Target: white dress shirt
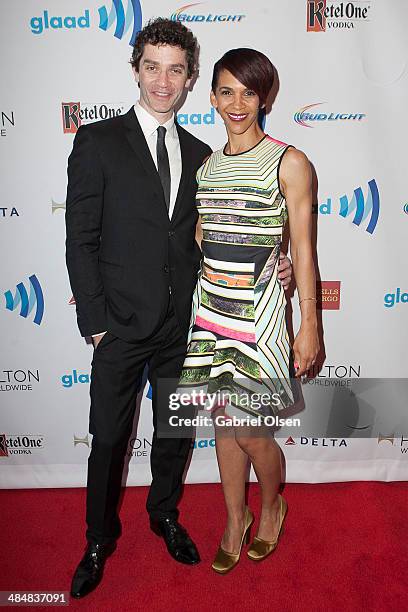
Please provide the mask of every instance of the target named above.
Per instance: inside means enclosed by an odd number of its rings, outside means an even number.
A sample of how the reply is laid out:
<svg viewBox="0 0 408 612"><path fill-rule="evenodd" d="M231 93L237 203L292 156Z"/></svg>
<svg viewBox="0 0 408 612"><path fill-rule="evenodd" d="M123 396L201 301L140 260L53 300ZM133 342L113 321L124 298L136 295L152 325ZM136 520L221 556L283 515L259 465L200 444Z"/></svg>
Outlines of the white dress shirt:
<svg viewBox="0 0 408 612"><path fill-rule="evenodd" d="M174 209L180 181L182 168L181 152L178 134L173 115L166 123L162 124L137 102L134 107L134 109L147 143L154 162L157 169L157 155L156 151L158 134L156 129L161 125L166 128L165 142L168 154L169 160L171 180L171 186L169 210L169 216L171 220Z"/></svg>
<svg viewBox="0 0 408 612"><path fill-rule="evenodd" d="M162 124L166 129L165 142L169 159L171 182L171 187L169 209L169 216L171 220L174 209L180 181L182 169L182 165L181 152L178 134L174 119L174 114L166 123L161 124L147 111L137 102L134 107L135 113L144 135L154 162L157 169L157 153L156 151L158 134L157 129ZM91 335L93 338L106 333L106 331Z"/></svg>

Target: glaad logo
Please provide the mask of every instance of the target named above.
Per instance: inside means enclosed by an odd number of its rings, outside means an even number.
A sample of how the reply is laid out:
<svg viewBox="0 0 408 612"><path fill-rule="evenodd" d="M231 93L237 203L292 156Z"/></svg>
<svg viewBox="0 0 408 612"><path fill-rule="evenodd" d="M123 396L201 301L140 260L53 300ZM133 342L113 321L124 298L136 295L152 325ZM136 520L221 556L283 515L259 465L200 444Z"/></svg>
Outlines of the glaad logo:
<svg viewBox="0 0 408 612"><path fill-rule="evenodd" d="M6 302L6 310L14 311L21 304L19 315L26 319L36 306L36 310L33 322L38 325L40 325L42 321L44 312L44 297L40 283L36 275L32 275L29 277L30 285L30 296L22 282L17 285L15 295L13 296L10 290L6 291L4 294Z"/></svg>
<svg viewBox="0 0 408 612"><path fill-rule="evenodd" d="M406 292L401 292L401 288L397 288L395 293L389 293L385 294L384 299L384 305L386 308L390 308L394 307L395 304L402 303L408 303L408 293Z"/></svg>
<svg viewBox="0 0 408 612"><path fill-rule="evenodd" d="M0 111L0 136L2 137L6 137L7 135L7 128L10 126L15 127L15 123L14 112L9 110L7 115L4 111Z"/></svg>
<svg viewBox="0 0 408 612"><path fill-rule="evenodd" d="M211 448L215 448L215 440L216 439L213 438L209 439L197 439L192 442L192 448L194 449Z"/></svg>
<svg viewBox="0 0 408 612"><path fill-rule="evenodd" d="M86 28L90 28L90 13L88 9L80 17L70 16L50 16L48 10L44 10L42 16L38 17L32 17L30 21L31 33L38 35L42 34L44 30L53 29L67 29Z"/></svg>
<svg viewBox="0 0 408 612"><path fill-rule="evenodd" d="M81 125L85 125L92 122L106 119L117 116L122 114L124 109L123 104L107 103L91 103L69 102L62 102L62 117L63 133L75 134Z"/></svg>
<svg viewBox="0 0 408 612"><path fill-rule="evenodd" d="M358 22L367 20L369 16L370 3L366 2L362 3L357 1L351 2L340 2L336 1L329 3L325 0L307 0L307 32L325 32L327 28L332 29L342 29L349 28L353 29Z"/></svg>
<svg viewBox="0 0 408 612"><path fill-rule="evenodd" d="M142 15L141 6L139 0L128 0L126 13L122 0L112 0L112 5L109 14L105 6L98 8L99 16L99 28L105 31L111 28L114 22L116 21L114 37L122 39L131 27L131 33L129 41L129 45L134 46L136 37L142 26Z"/></svg>
<svg viewBox="0 0 408 612"><path fill-rule="evenodd" d="M294 121L299 125L310 128L314 127L314 125L310 125L305 121L314 122L329 122L360 121L367 116L366 114L360 113L340 113L336 112L324 113L318 113L308 112L312 108L327 103L317 103L309 105L303 107L294 114Z"/></svg>
<svg viewBox="0 0 408 612"><path fill-rule="evenodd" d="M215 125L215 109L212 107L208 113L194 113L190 114L186 113L177 113L177 123L180 125Z"/></svg>
<svg viewBox="0 0 408 612"><path fill-rule="evenodd" d="M378 222L380 207L380 200L378 188L375 179L368 181L368 194L365 200L361 186L355 189L352 199L349 201L348 197L344 195L339 198L339 216L346 218L354 213L352 224L359 226L371 215L367 226L364 230L372 235ZM325 215L333 214L332 198L328 198L327 201L319 205L315 205L313 212Z"/></svg>
<svg viewBox="0 0 408 612"><path fill-rule="evenodd" d="M78 374L77 370L73 370L72 373L63 375L61 378L62 385L66 388L71 388L75 384L81 383L84 384L90 384L90 374Z"/></svg>
<svg viewBox="0 0 408 612"><path fill-rule="evenodd" d="M190 22L204 22L208 23L221 22L239 22L246 16L243 14L213 14L209 13L205 14L194 14L192 15L186 12L184 12L192 7L200 5L204 3L195 3L191 4L185 5L175 11L171 16L171 21Z"/></svg>

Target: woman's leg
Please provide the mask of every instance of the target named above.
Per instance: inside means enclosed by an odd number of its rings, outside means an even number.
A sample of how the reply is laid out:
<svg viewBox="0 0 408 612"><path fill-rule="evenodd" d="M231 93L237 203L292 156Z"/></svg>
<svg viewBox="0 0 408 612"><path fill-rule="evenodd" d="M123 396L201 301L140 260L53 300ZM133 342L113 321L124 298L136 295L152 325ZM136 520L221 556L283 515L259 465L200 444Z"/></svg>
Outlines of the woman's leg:
<svg viewBox="0 0 408 612"><path fill-rule="evenodd" d="M252 463L261 488L262 506L260 521L258 531L258 536L263 539L268 541L272 541L276 538L278 531L279 512L280 508L278 493L281 482L281 452L280 448L266 428L261 431L257 430L254 435L248 435L248 430L238 431L236 438L237 443L243 453L247 454Z"/></svg>
<svg viewBox="0 0 408 612"><path fill-rule="evenodd" d="M216 450L218 464L223 490L227 512L227 525L221 543L222 548L226 551L234 554L238 553L244 527L245 503L245 487L248 464L248 456L237 443L233 427L223 427L215 426Z"/></svg>

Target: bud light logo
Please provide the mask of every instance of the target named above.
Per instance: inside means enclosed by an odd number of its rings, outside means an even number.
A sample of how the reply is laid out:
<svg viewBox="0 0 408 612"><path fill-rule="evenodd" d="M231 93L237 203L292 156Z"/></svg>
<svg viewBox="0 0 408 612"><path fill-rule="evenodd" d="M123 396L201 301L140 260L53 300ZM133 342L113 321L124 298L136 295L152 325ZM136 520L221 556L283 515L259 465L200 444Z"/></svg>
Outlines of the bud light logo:
<svg viewBox="0 0 408 612"><path fill-rule="evenodd" d="M368 190L367 197L365 198L361 187L356 188L351 199L344 195L339 198L339 206L338 215L344 218L353 216L352 221L353 225L362 226L368 220L365 231L373 235L378 221L380 208L380 200L378 188L375 179L368 181ZM328 198L327 201L315 207L313 212L323 215L328 215L334 213L334 209L332 198Z"/></svg>
<svg viewBox="0 0 408 612"><path fill-rule="evenodd" d="M408 215L408 203L404 205L403 208L404 213Z"/></svg>
<svg viewBox="0 0 408 612"><path fill-rule="evenodd" d="M42 289L39 281L35 274L29 277L29 294L24 284L21 282L17 285L14 298L11 291L9 290L4 293L6 304L6 309L12 311L16 310L20 305L20 316L26 319L35 308L35 313L33 321L35 324L40 325L42 321L44 312L44 299Z"/></svg>
<svg viewBox="0 0 408 612"><path fill-rule="evenodd" d="M112 0L112 4L109 13L104 5L98 9L99 15L99 28L105 31L109 30L115 23L113 36L121 40L130 31L129 45L134 46L136 37L142 26L142 15L141 6L139 0L128 0L126 12L122 0Z"/></svg>
<svg viewBox="0 0 408 612"><path fill-rule="evenodd" d="M317 103L309 105L303 107L293 115L294 121L299 125L310 128L315 127L315 125L311 125L307 122L315 123L330 122L338 123L347 122L359 122L366 117L366 114L360 113L348 113L330 112L320 113L310 112L310 109L325 103Z"/></svg>
<svg viewBox="0 0 408 612"><path fill-rule="evenodd" d="M204 22L208 23L225 22L239 22L246 16L243 14L214 14L210 13L202 14L190 14L185 11L193 7L200 5L204 3L195 3L191 4L185 5L175 11L170 17L172 21L187 22Z"/></svg>

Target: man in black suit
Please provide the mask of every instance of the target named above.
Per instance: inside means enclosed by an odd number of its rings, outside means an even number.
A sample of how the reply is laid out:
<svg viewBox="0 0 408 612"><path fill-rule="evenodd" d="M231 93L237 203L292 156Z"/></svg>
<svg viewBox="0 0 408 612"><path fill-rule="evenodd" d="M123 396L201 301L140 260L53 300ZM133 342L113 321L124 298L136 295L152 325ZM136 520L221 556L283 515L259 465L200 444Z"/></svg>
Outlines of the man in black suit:
<svg viewBox="0 0 408 612"><path fill-rule="evenodd" d="M72 580L71 595L83 597L100 583L106 558L113 552L120 530L118 507L125 453L132 428L137 393L146 363L153 392L152 398L154 430L151 453L152 482L147 501L152 530L163 538L171 555L179 562L193 564L200 560L196 547L178 520L177 502L181 491L183 473L191 446L191 439L160 437L157 432L168 416L168 404L158 400L158 382L164 379L178 379L185 355L192 296L202 255L195 239L195 227L198 216L195 205L195 173L212 149L174 122L174 109L194 75L197 42L192 33L179 22L156 18L138 34L131 61L140 90L140 101L124 115L82 127L78 130L69 160L66 217L66 257L70 280L77 307L78 326L83 336L92 336L95 348L92 363L90 429L93 437L88 466L87 501L87 548Z"/></svg>

